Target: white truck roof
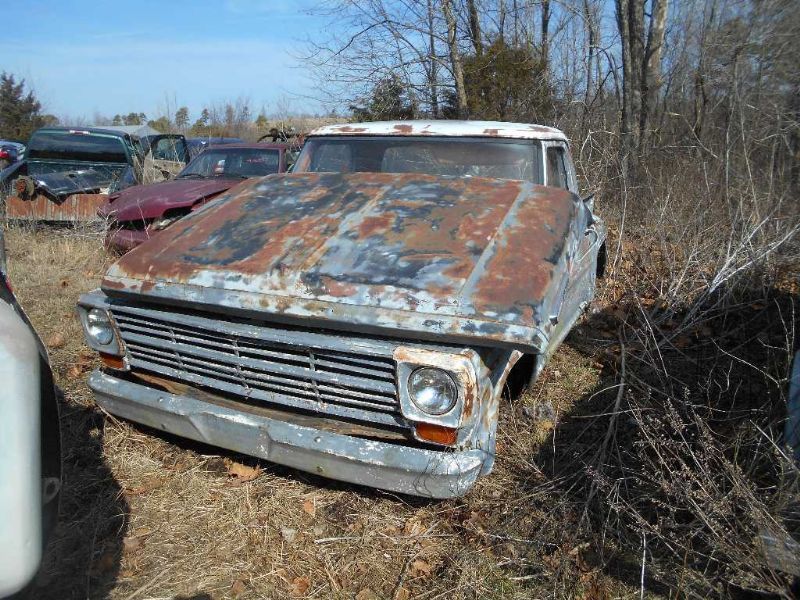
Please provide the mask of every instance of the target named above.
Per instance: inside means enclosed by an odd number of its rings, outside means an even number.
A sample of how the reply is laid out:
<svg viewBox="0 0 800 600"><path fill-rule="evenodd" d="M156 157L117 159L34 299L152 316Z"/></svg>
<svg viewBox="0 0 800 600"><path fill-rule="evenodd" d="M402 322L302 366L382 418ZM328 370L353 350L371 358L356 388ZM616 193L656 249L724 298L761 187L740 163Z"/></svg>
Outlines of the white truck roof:
<svg viewBox="0 0 800 600"><path fill-rule="evenodd" d="M560 130L542 125L491 121L439 120L409 120L407 121L383 121L329 125L320 127L310 132L308 136L379 135L415 136L422 135L462 137L494 137L524 139L557 140L567 141L565 134Z"/></svg>

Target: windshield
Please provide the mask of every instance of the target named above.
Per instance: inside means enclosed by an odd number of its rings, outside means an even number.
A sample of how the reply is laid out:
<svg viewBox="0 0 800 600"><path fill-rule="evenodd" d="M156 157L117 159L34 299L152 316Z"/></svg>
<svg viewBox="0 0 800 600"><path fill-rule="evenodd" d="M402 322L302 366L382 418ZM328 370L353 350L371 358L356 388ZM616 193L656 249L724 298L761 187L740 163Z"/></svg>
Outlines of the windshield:
<svg viewBox="0 0 800 600"><path fill-rule="evenodd" d="M32 136L28 145L27 158L32 159L46 159L93 162L128 163L128 159L122 138L118 137L97 135L88 133L73 133L69 131L36 131Z"/></svg>
<svg viewBox="0 0 800 600"><path fill-rule="evenodd" d="M241 178L259 177L279 172L280 162L279 150L273 149L235 148L237 149L206 149L189 163L178 176L179 178L192 177L218 177Z"/></svg>
<svg viewBox="0 0 800 600"><path fill-rule="evenodd" d="M329 136L308 139L292 172L359 172L416 173L465 177L487 177L530 181L539 184L543 182L541 163L541 148L539 142L534 140L506 140L482 138L423 137L399 136L371 137Z"/></svg>

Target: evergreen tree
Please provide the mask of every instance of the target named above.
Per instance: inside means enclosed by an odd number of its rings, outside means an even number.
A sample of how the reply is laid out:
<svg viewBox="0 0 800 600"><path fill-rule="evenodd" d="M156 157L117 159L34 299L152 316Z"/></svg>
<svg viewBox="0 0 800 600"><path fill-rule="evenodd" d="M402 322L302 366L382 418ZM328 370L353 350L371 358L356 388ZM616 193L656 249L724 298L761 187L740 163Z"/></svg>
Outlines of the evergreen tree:
<svg viewBox="0 0 800 600"><path fill-rule="evenodd" d="M0 138L16 140L27 141L33 131L44 124L40 113L41 105L31 90L25 91L25 81L21 80L17 83L13 75L2 72L0 76Z"/></svg>

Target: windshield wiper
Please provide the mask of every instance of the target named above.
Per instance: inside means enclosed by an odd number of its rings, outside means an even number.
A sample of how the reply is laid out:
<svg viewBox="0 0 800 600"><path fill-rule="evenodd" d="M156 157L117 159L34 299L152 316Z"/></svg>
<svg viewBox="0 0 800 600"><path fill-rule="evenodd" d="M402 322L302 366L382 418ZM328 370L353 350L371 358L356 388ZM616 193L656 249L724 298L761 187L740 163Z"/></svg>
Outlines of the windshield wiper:
<svg viewBox="0 0 800 600"><path fill-rule="evenodd" d="M193 177L206 178L206 176L202 174L194 172L190 172L190 173L181 174L176 177L176 179L179 178L191 178Z"/></svg>

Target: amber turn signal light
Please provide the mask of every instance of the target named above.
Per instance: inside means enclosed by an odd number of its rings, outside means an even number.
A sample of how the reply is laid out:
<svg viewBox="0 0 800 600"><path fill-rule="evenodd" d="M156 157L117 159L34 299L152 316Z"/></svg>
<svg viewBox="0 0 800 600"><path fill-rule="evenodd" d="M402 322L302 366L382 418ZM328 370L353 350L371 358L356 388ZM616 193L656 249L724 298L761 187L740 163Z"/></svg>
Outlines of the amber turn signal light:
<svg viewBox="0 0 800 600"><path fill-rule="evenodd" d="M101 352L100 355L101 360L104 365L112 369L120 370L124 369L124 361L122 357Z"/></svg>
<svg viewBox="0 0 800 600"><path fill-rule="evenodd" d="M419 439L432 442L443 445L452 445L456 443L457 437L457 429L450 428L438 425L420 422L415 425L415 430Z"/></svg>

